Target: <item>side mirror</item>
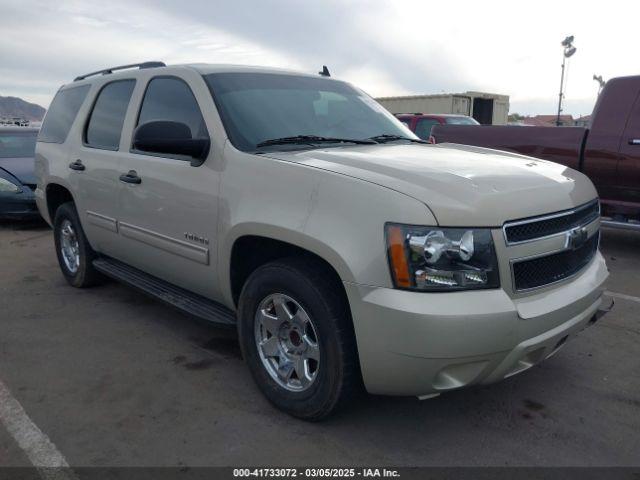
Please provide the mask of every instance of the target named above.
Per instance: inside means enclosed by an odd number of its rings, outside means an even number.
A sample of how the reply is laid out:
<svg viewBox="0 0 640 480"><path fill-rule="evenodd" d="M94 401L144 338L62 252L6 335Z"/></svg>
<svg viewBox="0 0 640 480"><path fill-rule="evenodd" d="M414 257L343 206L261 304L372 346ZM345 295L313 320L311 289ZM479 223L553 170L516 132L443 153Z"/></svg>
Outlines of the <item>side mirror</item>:
<svg viewBox="0 0 640 480"><path fill-rule="evenodd" d="M190 128L185 124L179 122L165 121L153 121L138 126L134 132L133 141L133 149L144 152L164 154L184 155L192 158L191 165L198 166L202 164L208 154L210 146L210 139L193 139Z"/></svg>

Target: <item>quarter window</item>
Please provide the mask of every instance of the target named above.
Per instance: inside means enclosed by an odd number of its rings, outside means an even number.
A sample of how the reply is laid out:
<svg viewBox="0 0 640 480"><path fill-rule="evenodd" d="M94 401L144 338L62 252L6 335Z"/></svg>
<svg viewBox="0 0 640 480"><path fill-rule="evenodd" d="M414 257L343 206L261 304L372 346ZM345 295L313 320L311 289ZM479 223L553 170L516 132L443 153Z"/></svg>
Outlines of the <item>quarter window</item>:
<svg viewBox="0 0 640 480"><path fill-rule="evenodd" d="M86 142L88 146L102 149L117 150L119 146L122 128L129 103L135 84L135 80L124 80L110 83L103 87L98 96L89 121L86 132Z"/></svg>
<svg viewBox="0 0 640 480"><path fill-rule="evenodd" d="M52 102L46 115L38 137L38 141L53 143L64 143L80 108L89 90L89 85L85 85L59 90Z"/></svg>
<svg viewBox="0 0 640 480"><path fill-rule="evenodd" d="M160 77L151 80L145 93L138 120L138 126L153 121L169 121L182 123L188 126L194 139L207 139L208 135L204 120L194 95L186 83L180 79L167 77Z"/></svg>

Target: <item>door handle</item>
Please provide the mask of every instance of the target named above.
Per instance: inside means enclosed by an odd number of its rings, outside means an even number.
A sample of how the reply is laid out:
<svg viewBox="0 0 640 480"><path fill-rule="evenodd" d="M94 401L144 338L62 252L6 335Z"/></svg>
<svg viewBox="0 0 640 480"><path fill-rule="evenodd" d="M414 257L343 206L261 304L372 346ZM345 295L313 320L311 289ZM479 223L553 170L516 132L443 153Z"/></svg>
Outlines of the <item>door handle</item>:
<svg viewBox="0 0 640 480"><path fill-rule="evenodd" d="M86 168L80 159L77 159L77 160L69 164L69 168L76 171L84 171Z"/></svg>
<svg viewBox="0 0 640 480"><path fill-rule="evenodd" d="M629 145L633 145L640 146L640 138L631 138L633 139L629 139L628 143Z"/></svg>
<svg viewBox="0 0 640 480"><path fill-rule="evenodd" d="M139 184L143 181L142 180L137 174L138 173L134 170L130 170L128 173L120 175L119 179L123 182L133 184Z"/></svg>

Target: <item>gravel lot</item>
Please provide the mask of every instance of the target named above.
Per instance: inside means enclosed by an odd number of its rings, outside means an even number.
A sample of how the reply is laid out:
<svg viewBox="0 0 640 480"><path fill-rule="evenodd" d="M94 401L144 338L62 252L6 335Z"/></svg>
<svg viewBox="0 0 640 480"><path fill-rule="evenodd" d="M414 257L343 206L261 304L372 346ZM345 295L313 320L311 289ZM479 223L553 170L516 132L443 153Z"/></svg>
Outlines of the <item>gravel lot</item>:
<svg viewBox="0 0 640 480"><path fill-rule="evenodd" d="M277 411L260 395L241 359L234 332L202 324L115 282L89 290L74 290L65 283L56 263L51 232L43 225L4 224L0 228L0 381L72 466L331 465L496 465L572 465L589 466L640 465L640 297L640 234L606 229L602 244L612 274L607 288L617 296L614 312L570 342L554 357L521 375L492 386L450 393L425 402L410 398L365 397L350 410L321 424L303 423ZM0 421L0 466L28 466L29 459Z"/></svg>

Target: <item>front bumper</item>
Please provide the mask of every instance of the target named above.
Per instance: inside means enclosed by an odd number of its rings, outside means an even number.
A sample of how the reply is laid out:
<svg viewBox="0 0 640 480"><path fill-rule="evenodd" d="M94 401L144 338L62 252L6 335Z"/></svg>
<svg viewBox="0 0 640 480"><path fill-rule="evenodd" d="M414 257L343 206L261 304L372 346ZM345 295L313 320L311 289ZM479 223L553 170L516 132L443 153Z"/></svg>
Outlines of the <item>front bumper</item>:
<svg viewBox="0 0 640 480"><path fill-rule="evenodd" d="M602 297L608 272L602 255L598 252L588 267L576 277L564 283L531 295L511 297L502 289L441 293L414 292L345 283L352 311L364 383L369 393L395 395L429 395L470 385L492 383L521 372L554 354L567 340L594 321L594 317L602 314Z"/></svg>
<svg viewBox="0 0 640 480"><path fill-rule="evenodd" d="M36 203L34 192L27 187L22 187L22 191L18 193L0 193L0 218L5 219L25 219L38 218L40 215Z"/></svg>

